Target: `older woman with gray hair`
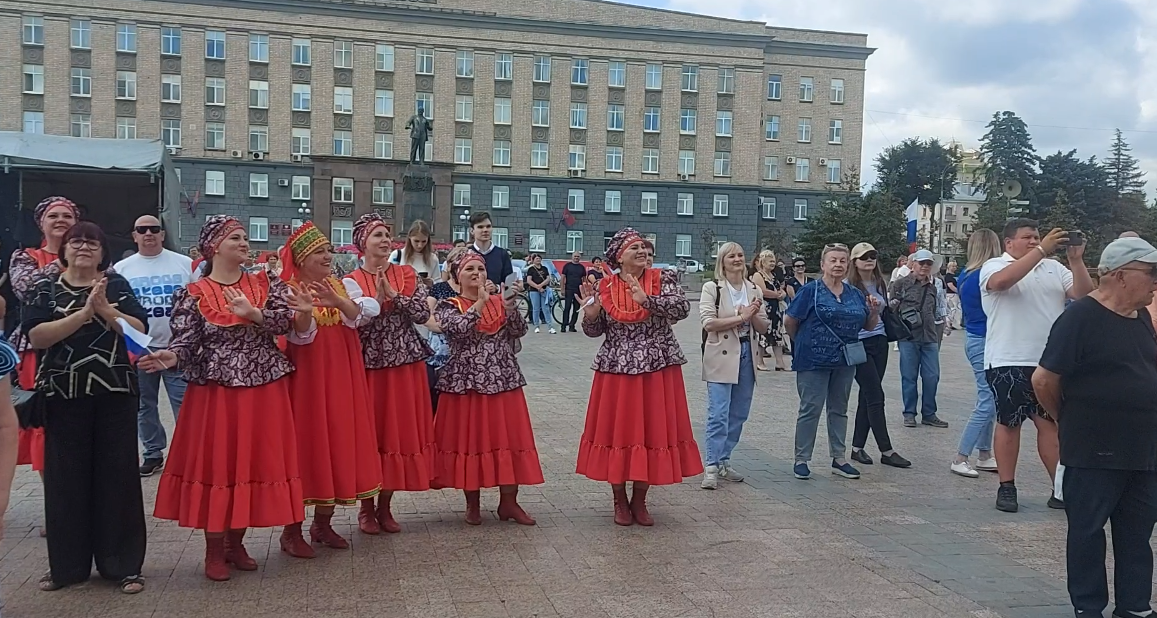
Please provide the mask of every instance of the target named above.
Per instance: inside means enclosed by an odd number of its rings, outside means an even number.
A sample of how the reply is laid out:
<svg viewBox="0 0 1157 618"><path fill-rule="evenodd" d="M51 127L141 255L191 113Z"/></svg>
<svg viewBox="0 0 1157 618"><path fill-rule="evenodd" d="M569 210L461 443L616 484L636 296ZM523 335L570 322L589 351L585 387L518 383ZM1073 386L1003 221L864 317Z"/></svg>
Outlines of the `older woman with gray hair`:
<svg viewBox="0 0 1157 618"><path fill-rule="evenodd" d="M847 406L857 365L866 361L866 354L859 336L861 329L873 331L879 319L880 306L877 299L844 282L849 267L850 253L846 244L829 244L824 248L821 258L822 278L807 284L796 295L785 316L785 327L795 343L793 347L793 367L796 375L800 406L796 426L794 475L803 481L811 477L810 463L821 413L827 407L827 426L833 475L858 480L860 472L846 461Z"/></svg>
<svg viewBox="0 0 1157 618"><path fill-rule="evenodd" d="M771 324L762 308L762 294L756 286L745 278L746 266L743 248L738 243L728 242L718 249L714 280L704 283L699 304L699 312L704 334L702 363L703 379L708 382L707 420L705 433L706 467L701 485L702 489L717 489L718 479L740 483L744 478L730 466L730 456L740 438L744 423L749 416L755 384L756 360L752 350L751 338L768 330Z"/></svg>

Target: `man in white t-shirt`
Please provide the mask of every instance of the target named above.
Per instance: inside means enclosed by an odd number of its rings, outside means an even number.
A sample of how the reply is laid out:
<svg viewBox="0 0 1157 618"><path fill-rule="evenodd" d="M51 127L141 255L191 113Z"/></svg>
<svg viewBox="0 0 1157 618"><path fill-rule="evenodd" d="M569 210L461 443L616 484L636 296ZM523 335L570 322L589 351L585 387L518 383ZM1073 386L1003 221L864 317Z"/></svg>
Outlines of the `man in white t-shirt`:
<svg viewBox="0 0 1157 618"><path fill-rule="evenodd" d="M172 337L169 322L172 310L174 293L192 282L192 260L188 257L163 248L165 233L156 217L146 215L137 219L132 235L139 252L115 264L114 270L127 279L141 305L149 313L148 334L152 339L149 347L154 351L167 348ZM159 418L158 401L161 380L163 379L174 417L178 414L187 384L182 373L173 368L162 372L154 373L138 370L140 393L138 413L138 434L144 450L140 472L141 476L150 476L163 466L163 451L167 444L167 436Z"/></svg>
<svg viewBox="0 0 1157 618"><path fill-rule="evenodd" d="M1041 240L1037 222L1027 219L1013 219L1006 224L1003 235L1005 254L989 260L982 266L979 277L982 305L988 320L984 364L989 385L993 390L997 411L997 421L994 444L1000 483L996 504L998 510L1015 513L1018 509L1015 474L1020 445L1020 428L1024 421L1031 419L1037 428L1038 452L1051 478L1055 476L1059 455L1057 424L1039 404L1031 382L1032 375L1045 348L1053 323L1064 311L1067 299L1080 299L1093 290L1093 283L1083 260L1085 246L1082 240L1070 246L1068 232L1055 228ZM1066 248L1068 262L1076 267L1074 272L1050 257L1060 248ZM1051 494L1047 505L1052 508L1063 508L1063 502Z"/></svg>

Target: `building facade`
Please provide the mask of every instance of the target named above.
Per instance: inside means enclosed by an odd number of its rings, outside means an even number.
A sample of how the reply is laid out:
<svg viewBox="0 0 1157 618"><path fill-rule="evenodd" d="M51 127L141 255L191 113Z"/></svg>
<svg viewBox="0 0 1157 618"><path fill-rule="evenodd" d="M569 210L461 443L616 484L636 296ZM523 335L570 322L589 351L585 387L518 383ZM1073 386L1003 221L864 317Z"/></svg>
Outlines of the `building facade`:
<svg viewBox="0 0 1157 618"><path fill-rule="evenodd" d="M954 187L945 190L940 203L932 207L922 206L918 223L918 233L933 252L952 257L961 257L966 255L968 237L975 228L978 209L986 202L986 195L977 185L983 177L983 167L976 149L962 149L959 144L953 143L959 150L961 158L957 166L957 182Z"/></svg>
<svg viewBox="0 0 1157 618"><path fill-rule="evenodd" d="M870 54L865 35L799 30L593 0L95 0L80 7L63 0L8 1L0 8L0 109L0 130L108 138L162 139L171 149L182 178L181 244L191 245L205 216L225 212L248 221L255 248L275 249L298 222L311 218L343 245L357 216L376 209L402 234L417 214L430 219L438 241L464 237L469 212L492 211L498 242L515 251L539 251L554 258L575 249L600 253L608 233L630 223L655 239L659 262L711 254L710 242L737 241L754 248L763 234L796 230L837 184L860 165L865 63ZM428 208L409 208L403 179L410 168L408 119L420 107L434 124L425 155L435 184Z"/></svg>

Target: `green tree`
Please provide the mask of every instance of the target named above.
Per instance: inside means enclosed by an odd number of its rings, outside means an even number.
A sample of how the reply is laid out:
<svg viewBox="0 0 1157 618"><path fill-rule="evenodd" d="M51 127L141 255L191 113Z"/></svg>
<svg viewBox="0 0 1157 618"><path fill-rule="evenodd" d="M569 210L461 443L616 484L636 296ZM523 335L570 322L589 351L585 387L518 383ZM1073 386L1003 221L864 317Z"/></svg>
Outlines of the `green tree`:
<svg viewBox="0 0 1157 618"><path fill-rule="evenodd" d="M1031 141L1031 137L1024 121L1011 111L1003 111L994 114L981 141L978 155L982 164L981 177L977 179L989 202L988 207L979 209L989 221L984 226L996 220L998 214L1002 212L1001 227L1007 215L1007 202L1000 190L1008 181L1018 181L1022 187L1022 194L1016 198L1029 201L1028 214L1035 217L1037 206L1033 185L1036 177L1039 160Z"/></svg>
<svg viewBox="0 0 1157 618"><path fill-rule="evenodd" d="M957 164L960 156L957 147L945 147L936 139L922 140L918 138L909 138L897 145L885 149L876 159L877 181L876 190L889 192L901 203L907 205L917 198L921 204L932 206L942 200L942 193L950 196L957 179Z"/></svg>
<svg viewBox="0 0 1157 618"><path fill-rule="evenodd" d="M1131 155L1131 147L1125 140L1120 129L1116 129L1114 140L1110 148L1109 155L1104 163L1104 167L1109 177L1110 185L1118 197L1130 194L1144 194L1145 178L1145 173L1141 170L1137 159Z"/></svg>
<svg viewBox="0 0 1157 618"><path fill-rule="evenodd" d="M759 236L759 251L769 249L774 252L777 258L786 262L793 256L793 252L795 240L792 234L786 229L775 227L768 227L761 232ZM749 256L749 263L751 258L755 256Z"/></svg>
<svg viewBox="0 0 1157 618"><path fill-rule="evenodd" d="M795 243L796 255L804 257L812 268L816 267L825 245L832 243L842 243L850 248L861 241L871 243L881 255L886 264L907 253L906 238L906 223L903 204L894 196L876 189L860 195L850 181L846 182L839 191L832 192L819 212L809 218L804 232Z"/></svg>

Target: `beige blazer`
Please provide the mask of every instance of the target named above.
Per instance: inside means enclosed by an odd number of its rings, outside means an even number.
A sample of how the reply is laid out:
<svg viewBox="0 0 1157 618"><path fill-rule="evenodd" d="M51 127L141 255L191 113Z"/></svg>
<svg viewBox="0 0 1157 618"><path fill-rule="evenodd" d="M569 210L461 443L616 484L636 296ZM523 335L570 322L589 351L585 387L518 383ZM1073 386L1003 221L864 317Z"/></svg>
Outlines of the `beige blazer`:
<svg viewBox="0 0 1157 618"><path fill-rule="evenodd" d="M710 382L729 384L737 384L739 380L741 346L737 327L723 331L708 332L702 360L703 380ZM704 327L713 319L735 317L738 313L732 302L726 282L719 285L714 281L708 281L703 286L699 306L701 322ZM765 333L771 325L762 307L751 320L749 334L753 348L758 345L758 333ZM757 299L761 299L762 295L752 282L745 280L748 303L752 303ZM756 355L753 351L751 358L753 370L756 364ZM715 301L719 294L718 311Z"/></svg>

